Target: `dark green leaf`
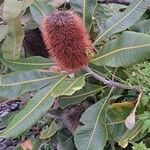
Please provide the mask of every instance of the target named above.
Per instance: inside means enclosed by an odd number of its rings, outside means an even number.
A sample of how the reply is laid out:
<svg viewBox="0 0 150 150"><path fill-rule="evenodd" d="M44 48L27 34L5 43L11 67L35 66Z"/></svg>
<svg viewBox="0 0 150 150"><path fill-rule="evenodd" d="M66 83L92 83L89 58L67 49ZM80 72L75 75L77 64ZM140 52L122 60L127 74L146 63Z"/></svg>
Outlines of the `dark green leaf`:
<svg viewBox="0 0 150 150"><path fill-rule="evenodd" d="M53 99L50 95L50 91L51 92L52 88L51 86L47 86L36 93L29 101L25 107L16 115L14 117L9 124L6 129L4 129L0 135L0 137L12 138L16 138L17 137L22 133L26 131L28 129L42 117L48 110L52 105L54 98Z"/></svg>
<svg viewBox="0 0 150 150"><path fill-rule="evenodd" d="M92 24L92 20L93 14L97 5L97 0L82 0L84 1L80 0L71 0L71 3L74 9L80 12L82 12L82 16L84 24L85 24L88 29L89 31L90 29Z"/></svg>
<svg viewBox="0 0 150 150"><path fill-rule="evenodd" d="M82 89L82 88L85 84L85 77L84 75L80 75L82 76L71 78L66 78L62 79L59 83L53 90L51 93L52 98L53 97L57 97L61 95L72 95L74 92L79 90Z"/></svg>
<svg viewBox="0 0 150 150"><path fill-rule="evenodd" d="M105 65L115 67L123 66L127 66L132 65L150 58L150 36L145 34L127 31L122 34L122 35L119 39L108 42L108 44L96 55L94 59L91 60L91 62L97 65Z"/></svg>
<svg viewBox="0 0 150 150"><path fill-rule="evenodd" d="M41 70L33 70L29 71L20 71L11 73L6 75L0 76L0 97L5 98L15 98L19 96L28 91L37 90L38 90L43 87L49 84L52 84L60 78L63 76L61 75L57 75L49 72L45 72Z"/></svg>
<svg viewBox="0 0 150 150"><path fill-rule="evenodd" d="M78 127L75 132L74 138L75 142L75 144L78 150L98 150L102 150L104 147L106 143L107 139L107 134L106 121L106 117L107 109L109 102L109 97L112 91L111 89L111 91L107 98L101 100L87 109L82 115L80 121L81 122L84 124L79 126Z"/></svg>
<svg viewBox="0 0 150 150"><path fill-rule="evenodd" d="M148 0L133 0L126 10L124 12L120 12L119 14L113 16L107 20L101 28L101 31L98 36L94 43L94 45L96 45L101 41L107 37L109 37L113 34L117 33L126 29L130 27L136 23L141 17L146 10L147 10L148 6L149 4L150 6L150 1Z"/></svg>
<svg viewBox="0 0 150 150"><path fill-rule="evenodd" d="M18 60L10 60L2 58L0 58L0 59L4 65L8 67L13 70L28 70L37 69L48 68L52 66L54 64L50 61L51 60L40 56L34 56L32 57L25 58Z"/></svg>
<svg viewBox="0 0 150 150"><path fill-rule="evenodd" d="M34 3L30 6L30 10L33 18L39 25L42 16L44 16L55 10L50 4L46 4L42 2L38 1L34 1Z"/></svg>
<svg viewBox="0 0 150 150"><path fill-rule="evenodd" d="M83 21L87 27L89 31L90 31L92 23L92 18L93 20L92 16L93 18L93 14L96 8L97 4L97 0L83 0Z"/></svg>
<svg viewBox="0 0 150 150"><path fill-rule="evenodd" d="M68 136L70 135L63 134L63 132L58 132L57 136L58 138L58 150L76 150L75 146L74 145L72 137Z"/></svg>
<svg viewBox="0 0 150 150"><path fill-rule="evenodd" d="M88 97L93 96L97 93L103 89L100 87L100 86L92 84L86 83L84 87L80 90L76 92L72 95L70 96L66 96L60 97L59 102L60 106L63 108L69 105L78 103L84 100Z"/></svg>
<svg viewBox="0 0 150 150"><path fill-rule="evenodd" d="M118 142L123 135L126 131L127 129L124 124L124 122L127 117L130 113L134 107L134 103L128 102L124 102L122 103L115 103L109 106L107 112L107 123L108 133L109 139L114 141Z"/></svg>

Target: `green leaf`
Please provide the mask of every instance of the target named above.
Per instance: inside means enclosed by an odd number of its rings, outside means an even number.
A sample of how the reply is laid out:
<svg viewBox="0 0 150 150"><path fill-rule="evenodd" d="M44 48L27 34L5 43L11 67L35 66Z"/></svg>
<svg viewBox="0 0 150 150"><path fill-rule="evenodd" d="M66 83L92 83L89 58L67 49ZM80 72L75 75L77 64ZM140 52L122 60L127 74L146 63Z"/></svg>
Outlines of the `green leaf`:
<svg viewBox="0 0 150 150"><path fill-rule="evenodd" d="M107 20L101 28L101 32L99 34L97 38L93 44L96 45L101 41L107 37L109 37L113 34L120 32L130 27L136 23L141 17L146 10L150 4L150 1L148 0L133 0L126 10L125 11L113 16Z"/></svg>
<svg viewBox="0 0 150 150"><path fill-rule="evenodd" d="M127 131L122 137L119 141L119 145L124 148L128 145L128 143L134 139L139 133L140 132L142 131L142 127L143 123L142 121L137 121L135 126L133 126L135 127L130 130L127 130Z"/></svg>
<svg viewBox="0 0 150 150"><path fill-rule="evenodd" d="M114 13L114 10L109 8L111 7L108 5L97 5L96 10L95 8L94 16L97 22L98 24L99 22L99 25L103 24L105 21L115 13L116 14L116 10Z"/></svg>
<svg viewBox="0 0 150 150"><path fill-rule="evenodd" d="M36 150L40 149L40 147L42 144L43 143L42 140L38 139L40 138L34 137L29 139L31 140L32 143L32 147L33 146L32 150Z"/></svg>
<svg viewBox="0 0 150 150"><path fill-rule="evenodd" d="M133 143L132 150L150 150L150 149L146 147L145 142L144 144L142 140L140 143Z"/></svg>
<svg viewBox="0 0 150 150"><path fill-rule="evenodd" d="M76 150L72 137L73 139L73 136L68 135L60 131L60 132L57 133L58 143L58 150Z"/></svg>
<svg viewBox="0 0 150 150"><path fill-rule="evenodd" d="M83 14L83 0L70 0L71 6L72 8L82 14Z"/></svg>
<svg viewBox="0 0 150 150"><path fill-rule="evenodd" d="M60 106L61 107L63 108L68 106L72 104L75 104L81 102L87 98L88 97L93 96L97 93L101 91L102 89L100 86L92 84L86 83L84 87L80 90L74 93L73 95L69 96L64 96L59 98L59 102Z"/></svg>
<svg viewBox="0 0 150 150"><path fill-rule="evenodd" d="M125 102L121 103L114 103L109 106L107 112L107 123L108 135L109 139L114 141L117 142L118 142L123 135L126 131L127 129L124 124L124 122L127 117L130 113L134 107L134 103L130 102Z"/></svg>
<svg viewBox="0 0 150 150"><path fill-rule="evenodd" d="M41 70L33 70L29 71L20 71L11 73L6 75L0 76L0 97L5 98L15 98L21 95L26 92L34 90L38 90L43 87L49 84L52 84L60 78L63 76L61 75L57 75L49 72L45 72Z"/></svg>
<svg viewBox="0 0 150 150"><path fill-rule="evenodd" d="M23 5L22 10L24 10L31 5L34 1L35 0L24 0L24 4Z"/></svg>
<svg viewBox="0 0 150 150"><path fill-rule="evenodd" d="M60 87L60 83L65 80L65 76L64 76L60 78L52 84L48 86L47 86L39 91L34 95L23 109L15 116L7 127L7 128L3 130L0 136L1 137L11 138L15 138L28 129L42 117L44 113L46 113L51 106L53 102L53 98L51 97L51 93L54 93L55 89L57 89L57 87Z"/></svg>
<svg viewBox="0 0 150 150"><path fill-rule="evenodd" d="M91 26L92 24L92 20L93 14L97 5L97 0L72 0L70 1L72 5L75 10L79 10L81 12L82 10L82 14L83 22L85 24L89 31L90 31Z"/></svg>
<svg viewBox="0 0 150 150"><path fill-rule="evenodd" d="M84 75L80 75L82 76L71 78L63 78L65 79L61 81L57 86L57 88L56 86L52 92L51 91L51 96L53 97L57 97L61 95L72 95L74 92L79 90L82 89L82 88L85 84L85 77Z"/></svg>
<svg viewBox="0 0 150 150"><path fill-rule="evenodd" d="M108 43L91 61L91 63L93 63L97 65L105 65L115 67L123 66L127 66L135 64L150 58L150 36L145 34L127 31L126 33L125 31L119 39L108 42Z"/></svg>
<svg viewBox="0 0 150 150"><path fill-rule="evenodd" d="M53 99L50 95L51 89L52 91L52 87L51 85L44 88L39 91L32 97L24 108L16 115L14 117L10 122L8 126L4 129L0 135L0 137L11 138L15 138L19 136L20 134L24 132L28 129L42 117L48 110L52 105L54 98Z"/></svg>
<svg viewBox="0 0 150 150"><path fill-rule="evenodd" d="M30 6L30 10L33 18L39 25L42 16L45 16L55 10L50 4L46 4L42 2L38 1L34 1L34 3Z"/></svg>
<svg viewBox="0 0 150 150"><path fill-rule="evenodd" d="M2 14L4 19L6 20L10 20L14 19L20 15L21 11L26 9L34 0L4 0L3 7L3 14Z"/></svg>
<svg viewBox="0 0 150 150"><path fill-rule="evenodd" d="M1 26L0 24L0 30L1 28L0 35L0 41L2 41L5 37L7 33L7 25L2 24Z"/></svg>
<svg viewBox="0 0 150 150"><path fill-rule="evenodd" d="M109 97L112 91L111 89L111 91L107 98L101 100L87 109L83 114L81 117L80 122L81 122L85 125L78 126L78 127L75 132L74 138L75 142L75 144L78 150L102 150L104 147L106 143L107 139L107 134L106 121L106 117L107 109L109 102Z"/></svg>
<svg viewBox="0 0 150 150"><path fill-rule="evenodd" d="M146 20L143 20L134 25L132 29L133 30L137 32L145 33L146 34L150 34L150 19Z"/></svg>
<svg viewBox="0 0 150 150"><path fill-rule="evenodd" d="M50 126L45 129L41 131L40 136L39 138L42 139L48 139L52 137L58 130L59 129L56 123L54 122L56 121L53 121Z"/></svg>
<svg viewBox="0 0 150 150"><path fill-rule="evenodd" d="M90 31L92 23L92 20L93 14L97 5L97 0L83 0L83 21L87 27L89 31Z"/></svg>
<svg viewBox="0 0 150 150"><path fill-rule="evenodd" d="M13 70L21 71L22 70L26 70L39 69L48 68L52 66L53 64L50 60L50 59L39 56L34 56L32 57L24 58L17 60L10 60L2 58L0 58L0 61L6 66Z"/></svg>
<svg viewBox="0 0 150 150"><path fill-rule="evenodd" d="M20 51L22 43L23 37L24 37L24 33L22 27L19 17L13 20L8 21L8 33L4 42L2 46L3 53L3 57L7 59L12 59L14 60L19 59L20 55Z"/></svg>
<svg viewBox="0 0 150 150"><path fill-rule="evenodd" d="M58 150L76 150L75 145L74 147L74 143L72 137L71 135L71 137L68 135L62 133L64 132L58 132L57 136L58 140Z"/></svg>
<svg viewBox="0 0 150 150"><path fill-rule="evenodd" d="M118 124L116 123L124 122L124 121L130 113L134 107L134 103L130 102L123 102L121 103L117 103L111 104L108 108L107 117L107 121L109 125Z"/></svg>

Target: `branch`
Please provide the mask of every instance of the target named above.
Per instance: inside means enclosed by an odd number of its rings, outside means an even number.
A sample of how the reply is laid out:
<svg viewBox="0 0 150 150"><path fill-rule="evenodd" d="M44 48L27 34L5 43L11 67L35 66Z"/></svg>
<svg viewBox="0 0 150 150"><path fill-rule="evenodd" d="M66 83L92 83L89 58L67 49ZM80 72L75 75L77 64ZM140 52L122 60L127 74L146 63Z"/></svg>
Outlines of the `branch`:
<svg viewBox="0 0 150 150"><path fill-rule="evenodd" d="M124 89L130 89L135 91L139 93L140 93L140 89L136 86L131 86L117 82L110 80L108 80L101 76L97 74L93 71L87 66L84 68L83 69L83 70L90 74L98 80L104 83L104 84L109 86L110 87L116 87Z"/></svg>

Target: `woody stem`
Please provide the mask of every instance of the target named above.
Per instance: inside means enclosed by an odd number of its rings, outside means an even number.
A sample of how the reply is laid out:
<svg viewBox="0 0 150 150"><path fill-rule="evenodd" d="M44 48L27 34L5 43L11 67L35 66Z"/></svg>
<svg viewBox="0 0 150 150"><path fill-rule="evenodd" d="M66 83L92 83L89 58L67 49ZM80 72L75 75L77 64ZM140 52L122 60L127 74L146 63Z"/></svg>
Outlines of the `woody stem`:
<svg viewBox="0 0 150 150"><path fill-rule="evenodd" d="M104 83L104 84L109 86L110 87L116 87L124 89L130 89L138 92L139 94L140 89L136 86L131 86L117 82L110 80L108 80L101 76L97 74L93 71L91 70L93 69L91 69L87 66L83 68L83 70L89 73L98 80Z"/></svg>

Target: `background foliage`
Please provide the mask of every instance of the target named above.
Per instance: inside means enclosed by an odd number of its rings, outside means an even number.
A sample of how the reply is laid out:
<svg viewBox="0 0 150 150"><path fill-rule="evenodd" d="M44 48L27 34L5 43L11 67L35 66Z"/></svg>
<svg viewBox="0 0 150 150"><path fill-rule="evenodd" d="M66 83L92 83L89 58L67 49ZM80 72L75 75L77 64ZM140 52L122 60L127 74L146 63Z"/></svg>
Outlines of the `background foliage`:
<svg viewBox="0 0 150 150"><path fill-rule="evenodd" d="M150 118L150 109L149 105L150 101L150 42L150 18L149 11L150 0L132 0L129 6L118 4L105 4L95 0L72 0L68 1L62 0L5 0L0 2L1 9L0 20L0 74L0 98L1 102L18 99L22 96L29 94L29 97L25 97L23 101L24 105L20 110L9 114L0 120L8 126L0 132L0 138L17 138L24 139L21 144L16 145L16 149L23 149L27 142L31 147L28 149L39 149L56 148L62 150L92 150L132 148L134 150L139 149L147 150L149 146ZM94 47L96 51L94 57L91 58L89 65L93 71L107 79L109 79L133 86L136 85L142 90L142 97L136 113L136 121L135 125L131 130L127 129L124 123L127 118L135 106L138 95L135 91L126 89L108 87L84 72L79 72L72 78L65 75L50 73L44 68L48 68L54 64L50 59L42 57L44 55L36 54L40 56L32 55L24 45L24 40L27 36L27 31L33 30L38 28L41 17L49 14L57 9L62 10L72 9L76 11L80 14L93 42ZM35 126L38 128L38 135L29 134ZM41 41L30 43L31 50L36 51L32 45L42 42L42 38Z"/></svg>

